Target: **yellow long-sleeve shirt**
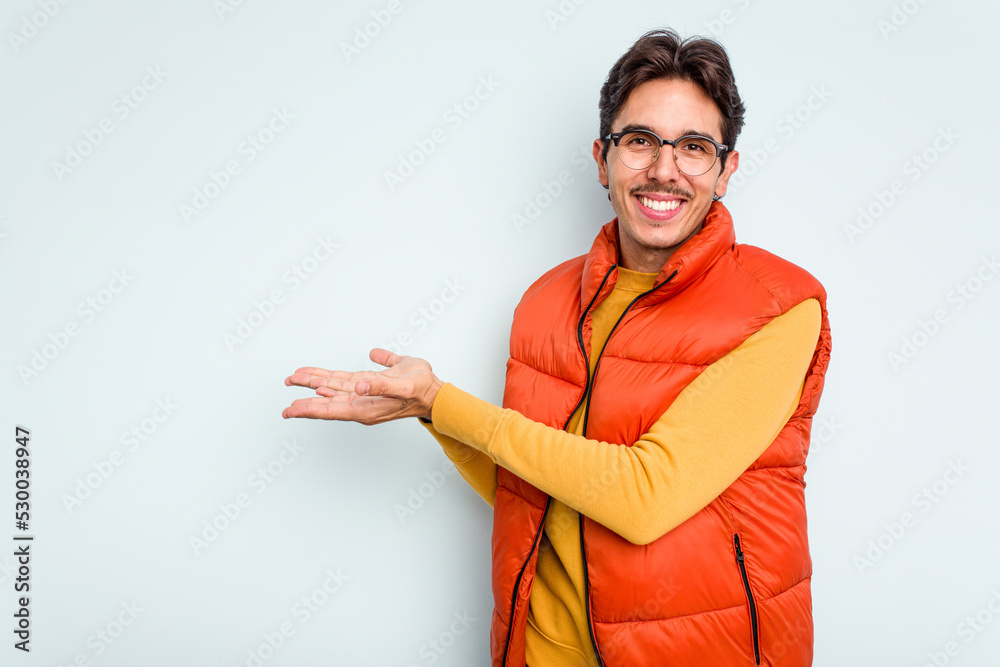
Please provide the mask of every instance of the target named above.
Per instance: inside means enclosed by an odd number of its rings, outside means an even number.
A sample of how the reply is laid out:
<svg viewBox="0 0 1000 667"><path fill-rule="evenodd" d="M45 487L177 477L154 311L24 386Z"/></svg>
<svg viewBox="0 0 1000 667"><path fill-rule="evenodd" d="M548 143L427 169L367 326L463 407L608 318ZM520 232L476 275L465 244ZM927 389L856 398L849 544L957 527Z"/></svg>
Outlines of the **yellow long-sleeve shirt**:
<svg viewBox="0 0 1000 667"><path fill-rule="evenodd" d="M534 422L511 410L502 409L446 384L435 399L430 430L471 487L492 506L495 498L497 465L503 466L553 497L545 523L530 600L526 644L528 664L553 667L597 664L589 634L586 612L584 571L579 532L579 513L585 514L635 544L648 544L697 513L729 486L770 444L795 410L819 333L821 314L817 300L809 299L773 320L696 378L643 437L630 447L616 447L581 436L583 406L572 417L566 432ZM592 370L615 322L631 300L653 286L657 274L635 272L619 267L619 278L612 293L594 310L590 365Z"/></svg>

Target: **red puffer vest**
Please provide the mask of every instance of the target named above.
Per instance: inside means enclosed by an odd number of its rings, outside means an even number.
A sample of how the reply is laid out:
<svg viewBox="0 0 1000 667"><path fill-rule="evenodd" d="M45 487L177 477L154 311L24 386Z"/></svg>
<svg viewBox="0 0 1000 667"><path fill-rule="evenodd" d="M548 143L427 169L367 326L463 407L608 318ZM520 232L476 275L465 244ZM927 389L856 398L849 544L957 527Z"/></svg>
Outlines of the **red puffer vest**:
<svg viewBox="0 0 1000 667"><path fill-rule="evenodd" d="M811 274L759 248L736 244L731 217L722 203L713 203L702 230L676 251L662 268L653 289L633 301L613 329L592 377L589 371L591 312L612 290L617 278L617 219L604 226L588 254L566 262L545 274L528 289L514 313L503 405L551 427L564 428L589 391L591 397L583 428L587 438L630 446L644 434L694 378L774 318L808 298L817 298L823 310L821 331L797 409L769 447L725 492L690 519L648 545L636 546L591 519L580 516L591 638L601 663L607 667L666 664L676 667L755 665L808 666L812 661L811 562L808 549L803 479L812 418L818 406L831 347L825 290ZM494 666L525 666L525 624L541 533L550 498L543 492L500 467L494 512L492 547L492 580L495 608L490 631Z"/></svg>

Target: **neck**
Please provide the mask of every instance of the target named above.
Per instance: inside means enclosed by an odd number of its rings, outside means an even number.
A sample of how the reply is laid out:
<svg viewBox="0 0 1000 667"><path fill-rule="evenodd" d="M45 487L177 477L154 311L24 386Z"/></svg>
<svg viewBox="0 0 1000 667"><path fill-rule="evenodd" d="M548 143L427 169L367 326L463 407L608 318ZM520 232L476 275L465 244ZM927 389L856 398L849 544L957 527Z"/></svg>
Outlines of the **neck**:
<svg viewBox="0 0 1000 667"><path fill-rule="evenodd" d="M659 273L662 267L673 253L674 249L655 249L649 249L643 248L629 252L622 246L620 266L630 270L645 273Z"/></svg>
<svg viewBox="0 0 1000 667"><path fill-rule="evenodd" d="M619 235L620 251L620 266L630 270L646 273L659 273L671 256L703 228L703 222L686 238L676 245L663 248L642 245L627 237Z"/></svg>

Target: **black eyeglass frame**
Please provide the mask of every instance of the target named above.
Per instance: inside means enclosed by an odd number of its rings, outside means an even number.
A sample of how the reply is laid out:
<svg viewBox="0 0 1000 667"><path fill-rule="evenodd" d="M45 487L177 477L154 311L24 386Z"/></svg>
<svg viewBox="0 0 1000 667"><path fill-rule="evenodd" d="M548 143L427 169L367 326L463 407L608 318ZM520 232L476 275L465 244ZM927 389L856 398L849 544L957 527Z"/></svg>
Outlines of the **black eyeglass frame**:
<svg viewBox="0 0 1000 667"><path fill-rule="evenodd" d="M676 150L677 144L685 139L697 138L710 142L716 149L715 161L701 174L687 174L691 176L699 176L707 173L714 167L715 163L729 151L729 146L719 143L707 136L692 134L685 135L672 141L663 139L654 132L647 130L639 130L633 129L606 135L603 140L611 139L616 147L619 147L619 141L625 135L630 133L639 132L650 135L656 139L659 143L656 154L649 166L639 168L631 167L622 160L623 165L633 170L647 169L655 163L663 146L669 144L672 148L672 157L677 164Z"/></svg>

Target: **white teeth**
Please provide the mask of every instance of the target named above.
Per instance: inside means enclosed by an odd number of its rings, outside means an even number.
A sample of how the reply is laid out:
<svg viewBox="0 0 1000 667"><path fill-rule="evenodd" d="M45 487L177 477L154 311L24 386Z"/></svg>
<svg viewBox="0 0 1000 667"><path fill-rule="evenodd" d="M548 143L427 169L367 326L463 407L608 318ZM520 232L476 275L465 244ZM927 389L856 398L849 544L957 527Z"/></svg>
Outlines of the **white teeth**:
<svg viewBox="0 0 1000 667"><path fill-rule="evenodd" d="M644 206L657 211L666 211L675 210L680 205L681 201L676 199L667 201L657 200L650 199L640 195L640 200Z"/></svg>

